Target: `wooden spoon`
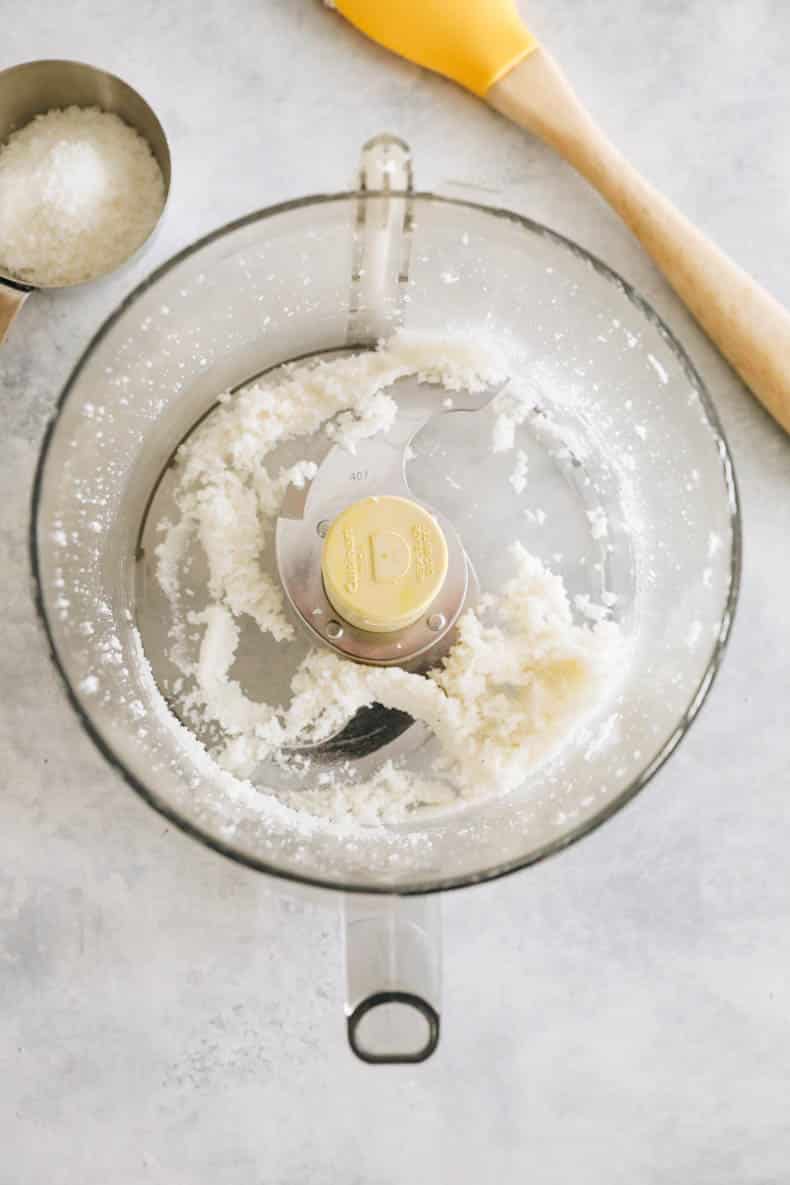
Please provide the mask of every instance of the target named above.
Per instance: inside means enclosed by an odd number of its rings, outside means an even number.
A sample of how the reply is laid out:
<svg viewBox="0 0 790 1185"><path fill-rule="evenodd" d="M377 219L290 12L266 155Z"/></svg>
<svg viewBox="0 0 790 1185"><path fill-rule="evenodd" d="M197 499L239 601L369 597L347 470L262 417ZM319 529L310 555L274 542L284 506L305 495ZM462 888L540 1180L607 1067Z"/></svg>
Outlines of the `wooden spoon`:
<svg viewBox="0 0 790 1185"><path fill-rule="evenodd" d="M336 0L336 8L366 35L405 58L447 76L486 100L495 109L549 144L597 189L633 232L702 327L775 420L790 432L790 313L702 233L627 162L591 119L552 57L537 42L520 19L513 0L361 0Z"/></svg>

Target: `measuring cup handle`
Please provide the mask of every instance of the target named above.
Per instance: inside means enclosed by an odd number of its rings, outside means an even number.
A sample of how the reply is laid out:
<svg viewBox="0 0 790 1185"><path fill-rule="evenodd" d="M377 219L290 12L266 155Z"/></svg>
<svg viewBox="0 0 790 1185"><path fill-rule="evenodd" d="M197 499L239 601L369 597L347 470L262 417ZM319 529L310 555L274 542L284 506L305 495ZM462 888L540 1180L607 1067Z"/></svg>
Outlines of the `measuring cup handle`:
<svg viewBox="0 0 790 1185"><path fill-rule="evenodd" d="M30 293L31 289L16 285L9 282L0 280L0 346L4 341L12 323Z"/></svg>
<svg viewBox="0 0 790 1185"><path fill-rule="evenodd" d="M440 1028L439 1000L441 983L441 916L438 896L410 897L346 894L343 900L343 929L345 944L347 1037L353 1053L369 1064L399 1064L420 1062L429 1058L438 1045Z"/></svg>

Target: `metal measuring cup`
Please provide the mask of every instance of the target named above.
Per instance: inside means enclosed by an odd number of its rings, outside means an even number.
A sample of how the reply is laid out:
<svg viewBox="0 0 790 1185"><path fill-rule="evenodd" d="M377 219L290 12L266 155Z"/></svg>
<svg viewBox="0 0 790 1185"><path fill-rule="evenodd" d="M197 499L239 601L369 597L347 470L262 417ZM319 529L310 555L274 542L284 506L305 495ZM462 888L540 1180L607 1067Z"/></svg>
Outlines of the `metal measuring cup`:
<svg viewBox="0 0 790 1185"><path fill-rule="evenodd" d="M95 107L117 115L146 139L162 172L166 206L171 180L171 159L167 139L158 118L140 94L117 76L83 63L65 60L40 60L17 65L0 72L0 146L16 130L27 124L36 116L54 108L79 107ZM0 260L0 345L23 303L36 287L51 289L76 286L73 284L31 284L4 271ZM161 219L161 215L145 240L127 258L132 258L151 238ZM89 282L118 268L117 264L79 283Z"/></svg>

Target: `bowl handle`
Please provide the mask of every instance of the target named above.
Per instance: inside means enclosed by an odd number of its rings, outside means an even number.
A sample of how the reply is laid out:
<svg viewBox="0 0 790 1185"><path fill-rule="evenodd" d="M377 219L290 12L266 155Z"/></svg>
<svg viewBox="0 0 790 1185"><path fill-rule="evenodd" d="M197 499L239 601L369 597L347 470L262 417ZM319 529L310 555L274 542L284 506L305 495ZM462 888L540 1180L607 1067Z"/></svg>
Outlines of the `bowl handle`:
<svg viewBox="0 0 790 1185"><path fill-rule="evenodd" d="M382 337L389 337L403 321L404 303L408 290L413 222L413 174L410 148L402 139L383 132L367 142L362 149L358 184L359 190L353 240L349 300L349 318L346 337L348 345L357 348L373 348Z"/></svg>
<svg viewBox="0 0 790 1185"><path fill-rule="evenodd" d="M9 281L0 280L0 346L4 342L11 325L25 301L32 290L23 286L19 286Z"/></svg>
<svg viewBox="0 0 790 1185"><path fill-rule="evenodd" d="M429 1058L438 1045L440 1024L439 1005L441 978L441 920L439 896L410 897L346 894L343 900L343 927L345 944L347 1037L355 1056L370 1064L399 1064L420 1062Z"/></svg>

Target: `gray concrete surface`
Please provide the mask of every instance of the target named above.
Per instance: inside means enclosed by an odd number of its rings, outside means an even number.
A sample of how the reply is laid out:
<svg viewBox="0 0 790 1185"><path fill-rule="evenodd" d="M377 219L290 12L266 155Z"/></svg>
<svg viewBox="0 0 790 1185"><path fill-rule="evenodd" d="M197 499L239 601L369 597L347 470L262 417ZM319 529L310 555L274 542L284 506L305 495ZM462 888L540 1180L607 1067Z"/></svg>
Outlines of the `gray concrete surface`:
<svg viewBox="0 0 790 1185"><path fill-rule="evenodd" d="M790 728L787 723L790 646L790 443L745 394L612 213L559 160L448 84L385 57L313 0L207 0L203 3L0 1L0 67L38 56L77 57L119 72L146 94L166 123L175 156L171 209L155 248L128 273L93 287L32 300L0 355L3 431L0 437L0 679L0 1184L5 1185L354 1185L434 1184L782 1185L790 1180ZM641 798L583 844L530 872L447 898L444 1039L436 1059L420 1069L370 1069L352 1060L343 1043L338 921L331 910L282 898L266 882L175 833L114 777L77 727L51 669L30 606L26 544L29 484L42 431L62 383L96 325L145 272L200 233L259 205L347 184L363 139L380 130L397 131L414 145L419 186L480 197L542 219L603 256L652 300L689 349L713 391L732 445L743 493L746 548L741 610L723 673L691 737ZM790 303L790 9L774 0L633 2L534 0L530 24L556 52L595 113L634 162L770 289Z"/></svg>

